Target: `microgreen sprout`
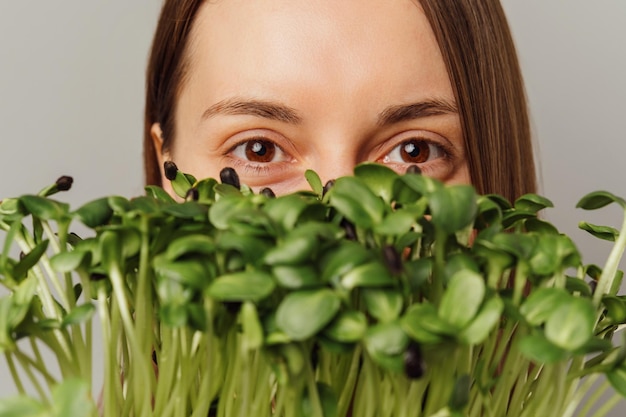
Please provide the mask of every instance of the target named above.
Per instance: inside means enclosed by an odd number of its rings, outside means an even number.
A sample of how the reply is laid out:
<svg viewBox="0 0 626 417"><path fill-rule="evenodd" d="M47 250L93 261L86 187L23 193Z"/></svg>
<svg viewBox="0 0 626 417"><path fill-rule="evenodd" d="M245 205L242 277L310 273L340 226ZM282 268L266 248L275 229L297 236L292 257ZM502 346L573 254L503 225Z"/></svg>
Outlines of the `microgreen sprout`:
<svg viewBox="0 0 626 417"><path fill-rule="evenodd" d="M146 187L146 196L129 199L117 196L101 198L74 209L48 197L72 184L66 177L37 194L5 199L0 203L0 228L6 232L0 259L0 282L11 294L0 299L0 346L20 396L0 401L0 416L99 416L94 395L102 389L101 414L106 417L222 416L339 417L349 416L470 417L574 416L578 409L585 415L599 394L588 395L598 377L605 375L618 398L626 397L626 346L612 337L626 324L626 297L617 293L623 274L617 268L626 245L626 220L621 230L582 222L581 228L615 243L604 267L586 264L572 241L536 214L552 204L538 195L525 195L512 203L497 195L477 195L471 186L445 185L422 175L416 165L400 175L379 164L361 164L351 176L323 183L314 171L304 175L312 190L277 196L268 187L257 193L240 183L236 171L226 167L216 179L198 180L167 161L163 170L179 200L154 185ZM587 211L618 203L626 212L626 201L605 191L586 195L578 205ZM93 331L102 331L103 357L93 357ZM77 221L94 232L83 240L71 231ZM95 361L104 362L103 380L93 377ZM612 399L593 415L599 417L616 401ZM54 362L43 360L42 350L52 351Z"/></svg>

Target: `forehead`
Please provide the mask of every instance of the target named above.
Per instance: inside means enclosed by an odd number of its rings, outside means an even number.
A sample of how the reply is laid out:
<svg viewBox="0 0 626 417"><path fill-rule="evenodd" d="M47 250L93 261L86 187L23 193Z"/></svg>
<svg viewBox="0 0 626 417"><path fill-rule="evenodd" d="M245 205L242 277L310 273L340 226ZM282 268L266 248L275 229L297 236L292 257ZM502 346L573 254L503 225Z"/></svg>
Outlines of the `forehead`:
<svg viewBox="0 0 626 417"><path fill-rule="evenodd" d="M418 2L410 0L218 0L205 2L195 20L190 40L188 81L211 90L210 95L217 99L223 96L264 94L268 89L281 89L281 96L288 98L291 93L302 94L302 90L308 88L311 93L332 89L335 96L339 90L349 99L355 98L376 83L377 95L389 95L393 100L415 99L415 93L452 99L452 94L442 57L431 28Z"/></svg>

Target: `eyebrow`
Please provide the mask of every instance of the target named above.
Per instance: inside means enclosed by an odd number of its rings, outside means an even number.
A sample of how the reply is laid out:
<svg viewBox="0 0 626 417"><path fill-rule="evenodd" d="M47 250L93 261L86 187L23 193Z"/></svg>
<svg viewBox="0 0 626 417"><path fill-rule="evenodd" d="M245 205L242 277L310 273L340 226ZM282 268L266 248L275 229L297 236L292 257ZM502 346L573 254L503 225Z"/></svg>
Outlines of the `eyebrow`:
<svg viewBox="0 0 626 417"><path fill-rule="evenodd" d="M231 98L220 101L208 108L202 115L202 119L206 119L219 114L232 115L251 115L292 124L301 124L302 118L295 109L280 103L272 102L261 100L251 99Z"/></svg>
<svg viewBox="0 0 626 417"><path fill-rule="evenodd" d="M458 113L458 109L455 103L441 99L432 99L404 105L395 105L387 108L379 114L378 121L378 126L384 126L406 121L432 116Z"/></svg>
<svg viewBox="0 0 626 417"><path fill-rule="evenodd" d="M202 115L203 120L213 117L219 114L230 115L250 115L292 124L298 124L302 123L302 118L295 109L281 103L254 99L230 98L221 101L209 107ZM378 126L385 126L400 122L438 115L459 113L455 103L441 99L431 99L404 105L389 106L378 115Z"/></svg>

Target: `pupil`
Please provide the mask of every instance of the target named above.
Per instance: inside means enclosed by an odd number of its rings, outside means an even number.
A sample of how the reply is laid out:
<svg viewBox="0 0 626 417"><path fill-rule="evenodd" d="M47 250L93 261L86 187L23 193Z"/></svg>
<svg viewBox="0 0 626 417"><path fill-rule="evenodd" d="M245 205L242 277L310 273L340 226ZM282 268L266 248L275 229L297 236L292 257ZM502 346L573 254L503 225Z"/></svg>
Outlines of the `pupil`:
<svg viewBox="0 0 626 417"><path fill-rule="evenodd" d="M420 152L420 150L414 143L410 143L406 145L405 146L405 152L411 157L415 157L419 156Z"/></svg>
<svg viewBox="0 0 626 417"><path fill-rule="evenodd" d="M270 142L264 141L250 141L246 146L245 152L247 159L253 162L271 162L274 158L276 150L274 145Z"/></svg>
<svg viewBox="0 0 626 417"><path fill-rule="evenodd" d="M427 161L429 157L430 152L428 144L422 141L418 141L412 140L404 144L401 149L401 156L403 161L409 163L423 163Z"/></svg>
<svg viewBox="0 0 626 417"><path fill-rule="evenodd" d="M267 152L267 148L260 142L254 142L252 146L252 152L253 152L260 156L264 156Z"/></svg>

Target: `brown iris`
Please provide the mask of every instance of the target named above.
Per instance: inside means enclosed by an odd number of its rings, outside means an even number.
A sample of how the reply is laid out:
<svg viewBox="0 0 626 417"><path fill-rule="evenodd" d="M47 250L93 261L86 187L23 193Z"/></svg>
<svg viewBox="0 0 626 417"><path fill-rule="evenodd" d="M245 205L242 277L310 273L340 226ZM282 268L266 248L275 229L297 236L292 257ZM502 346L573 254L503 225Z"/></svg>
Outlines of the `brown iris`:
<svg viewBox="0 0 626 417"><path fill-rule="evenodd" d="M429 144L423 141L412 140L405 142L401 145L400 154L403 161L407 163L422 163L426 162L429 158L430 153Z"/></svg>
<svg viewBox="0 0 626 417"><path fill-rule="evenodd" d="M254 162L259 162L263 163L270 162L273 160L276 153L276 146L272 143L268 141L258 140L253 140L246 143L245 150L245 154L248 160Z"/></svg>

